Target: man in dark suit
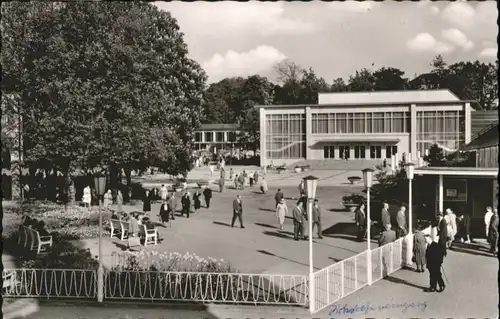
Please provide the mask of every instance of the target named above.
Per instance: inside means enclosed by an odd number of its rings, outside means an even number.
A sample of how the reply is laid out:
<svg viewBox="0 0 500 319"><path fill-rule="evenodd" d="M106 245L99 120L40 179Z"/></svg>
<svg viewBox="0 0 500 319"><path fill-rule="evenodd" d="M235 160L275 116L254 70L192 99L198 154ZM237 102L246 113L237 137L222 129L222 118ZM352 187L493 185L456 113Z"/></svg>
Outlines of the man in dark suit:
<svg viewBox="0 0 500 319"><path fill-rule="evenodd" d="M427 292L432 292L436 291L441 292L445 289L445 285L442 276L441 271L441 267L445 254L445 248L440 244L434 241L428 245L426 252L427 267L429 271L430 279L430 286ZM440 289L437 291L437 284L439 284Z"/></svg>
<svg viewBox="0 0 500 319"><path fill-rule="evenodd" d="M175 189L171 196L168 200L168 210L170 214L171 219L174 220L175 220L175 214L177 206L177 200L175 194Z"/></svg>
<svg viewBox="0 0 500 319"><path fill-rule="evenodd" d="M181 199L182 210L181 215L181 216L185 216L183 215L186 214L188 219L190 217L191 201L188 192L185 192Z"/></svg>
<svg viewBox="0 0 500 319"><path fill-rule="evenodd" d="M389 205L387 202L383 202L383 207L381 211L381 220L382 226L381 224L381 229L384 230L386 225L391 225L391 218L390 214L388 210L389 209Z"/></svg>
<svg viewBox="0 0 500 319"><path fill-rule="evenodd" d="M460 213L459 217L458 218L459 224L458 222L459 228L459 235L461 242L470 243L471 243L470 229L471 225L471 218L469 214Z"/></svg>
<svg viewBox="0 0 500 319"><path fill-rule="evenodd" d="M204 189L203 193L206 204L207 209L208 208L210 207L210 203L212 196L212 191L208 186Z"/></svg>
<svg viewBox="0 0 500 319"><path fill-rule="evenodd" d="M280 188L277 191L275 196L276 206L277 207L281 200L282 199L284 198L284 195Z"/></svg>
<svg viewBox="0 0 500 319"><path fill-rule="evenodd" d="M301 236L304 240L305 239L304 232L304 225L303 227L304 217L303 202L299 201L296 206L293 210L294 235L294 240L298 241Z"/></svg>
<svg viewBox="0 0 500 319"><path fill-rule="evenodd" d="M239 194L233 202L233 216L232 220L231 227L234 227L234 222L235 224L236 219L239 219L240 225L241 228L245 228L243 225L242 212L243 214L242 206L242 202Z"/></svg>
<svg viewBox="0 0 500 319"><path fill-rule="evenodd" d="M363 239L365 236L367 230L366 226L367 224L367 220L365 212L365 206L364 204L360 204L358 208L356 209L355 214L355 220L358 232L357 233L357 239L360 243Z"/></svg>
<svg viewBox="0 0 500 319"><path fill-rule="evenodd" d="M169 211L167 202L166 197L163 201L162 205L161 205L159 214L160 220L162 223L163 225L165 222L169 222Z"/></svg>
<svg viewBox="0 0 500 319"><path fill-rule="evenodd" d="M318 236L319 240L323 238L322 234L321 217L321 206L320 208L318 199L315 199L314 201L312 213L312 228L314 231L314 227L317 226ZM312 236L312 234L309 235Z"/></svg>

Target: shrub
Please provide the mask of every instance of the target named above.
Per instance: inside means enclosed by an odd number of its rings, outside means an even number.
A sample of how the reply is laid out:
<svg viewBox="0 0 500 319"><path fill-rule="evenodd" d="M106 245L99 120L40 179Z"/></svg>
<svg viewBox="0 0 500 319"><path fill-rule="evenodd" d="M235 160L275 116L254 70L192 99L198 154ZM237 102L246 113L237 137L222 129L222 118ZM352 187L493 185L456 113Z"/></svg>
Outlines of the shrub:
<svg viewBox="0 0 500 319"><path fill-rule="evenodd" d="M210 257L205 259L190 253L182 254L175 252L168 253L148 252L143 251L135 255L121 255L122 263L113 267L106 279L106 286L110 289L107 293L114 296L152 298L184 300L201 300L206 298L220 300L238 296L239 291L238 286L241 280L236 269L227 262Z"/></svg>
<svg viewBox="0 0 500 319"><path fill-rule="evenodd" d="M360 194L354 194L343 196L342 199L343 204L354 204L358 205L364 202L365 200L365 196Z"/></svg>
<svg viewBox="0 0 500 319"><path fill-rule="evenodd" d="M55 242L52 248L47 254L39 256L35 259L29 259L21 260L21 268L48 269L97 269L98 265L98 261L93 257L89 249L81 249L76 247L71 243L63 241Z"/></svg>

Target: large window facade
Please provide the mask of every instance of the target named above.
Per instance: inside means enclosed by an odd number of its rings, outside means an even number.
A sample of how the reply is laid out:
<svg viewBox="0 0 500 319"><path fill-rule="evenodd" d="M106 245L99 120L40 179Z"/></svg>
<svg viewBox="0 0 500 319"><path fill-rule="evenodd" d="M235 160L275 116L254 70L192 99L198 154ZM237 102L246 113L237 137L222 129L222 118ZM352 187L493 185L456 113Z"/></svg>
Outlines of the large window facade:
<svg viewBox="0 0 500 319"><path fill-rule="evenodd" d="M312 134L353 134L388 133L410 133L410 112L359 112L357 113L312 113Z"/></svg>
<svg viewBox="0 0 500 319"><path fill-rule="evenodd" d="M417 111L417 149L422 154L434 144L438 144L446 151L450 151L458 149L464 145L465 141L465 115L463 111Z"/></svg>
<svg viewBox="0 0 500 319"><path fill-rule="evenodd" d="M268 159L298 159L306 157L306 141L305 114L268 114L266 117L266 153Z"/></svg>

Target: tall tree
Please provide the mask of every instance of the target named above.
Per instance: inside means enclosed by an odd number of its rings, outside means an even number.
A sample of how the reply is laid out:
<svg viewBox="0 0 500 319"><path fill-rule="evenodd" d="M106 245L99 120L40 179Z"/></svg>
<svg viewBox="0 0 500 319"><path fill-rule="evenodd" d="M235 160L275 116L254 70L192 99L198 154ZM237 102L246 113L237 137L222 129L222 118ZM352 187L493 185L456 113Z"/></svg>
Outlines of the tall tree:
<svg viewBox="0 0 500 319"><path fill-rule="evenodd" d="M199 65L187 57L187 49L176 21L169 13L160 11L149 3L72 2L60 4L56 6L12 3L2 7L2 17L9 16L9 22L2 21L2 39L9 42L8 51L2 54L2 65L13 65L6 71L9 81L5 86L21 95L23 103L23 118L27 123L25 133L31 142L28 157L31 162L46 158L68 176L77 168L88 169L155 165L172 174L183 173L189 168L194 131L200 124L201 104L206 77ZM33 10L36 8L34 18L21 27L12 21L23 20L23 11Z"/></svg>
<svg viewBox="0 0 500 319"><path fill-rule="evenodd" d="M302 77L303 68L299 65L292 61L288 60L285 60L281 62L274 65L274 69L277 75L279 83L296 82L300 81L301 75Z"/></svg>
<svg viewBox="0 0 500 319"><path fill-rule="evenodd" d="M334 80L332 85L331 88L331 92L346 92L348 91L348 87L344 80L342 78L338 78Z"/></svg>
<svg viewBox="0 0 500 319"><path fill-rule="evenodd" d="M309 70L304 70L300 82L301 90L300 103L311 104L318 104L318 93L328 92L332 89L326 82L324 78L318 77L316 75L312 68L307 69Z"/></svg>
<svg viewBox="0 0 500 319"><path fill-rule="evenodd" d="M359 71L356 71L355 75L349 77L348 90L354 92L362 92L373 91L375 87L375 79L372 72L369 70L364 68Z"/></svg>
<svg viewBox="0 0 500 319"><path fill-rule="evenodd" d="M382 91L403 90L407 89L407 79L404 78L404 72L399 69L390 67L383 67L373 73L374 81L374 91Z"/></svg>

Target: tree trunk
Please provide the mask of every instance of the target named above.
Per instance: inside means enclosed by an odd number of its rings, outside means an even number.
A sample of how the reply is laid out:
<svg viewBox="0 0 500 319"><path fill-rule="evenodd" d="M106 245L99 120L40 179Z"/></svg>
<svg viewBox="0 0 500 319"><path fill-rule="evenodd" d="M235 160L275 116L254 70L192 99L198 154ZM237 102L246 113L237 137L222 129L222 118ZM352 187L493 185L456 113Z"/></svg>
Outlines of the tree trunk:
<svg viewBox="0 0 500 319"><path fill-rule="evenodd" d="M62 199L63 203L67 206L73 206L75 203L76 192L74 183L71 177L70 171L69 169L69 165L67 165L63 172L64 178L64 188L60 195L62 195Z"/></svg>
<svg viewBox="0 0 500 319"><path fill-rule="evenodd" d="M128 187L131 187L132 182L131 181L131 176L132 170L130 169L125 169L126 181Z"/></svg>

